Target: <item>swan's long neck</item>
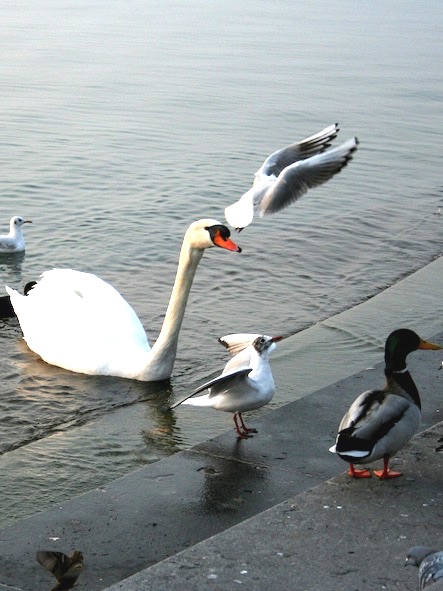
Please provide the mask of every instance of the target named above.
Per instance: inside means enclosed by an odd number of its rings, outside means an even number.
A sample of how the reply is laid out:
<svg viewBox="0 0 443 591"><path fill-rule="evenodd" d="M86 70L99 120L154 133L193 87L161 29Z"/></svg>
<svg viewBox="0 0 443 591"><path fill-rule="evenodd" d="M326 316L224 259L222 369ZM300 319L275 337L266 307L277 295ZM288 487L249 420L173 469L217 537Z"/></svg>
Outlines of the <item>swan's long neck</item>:
<svg viewBox="0 0 443 591"><path fill-rule="evenodd" d="M149 362L141 379L157 380L166 379L170 377L176 356L177 347L179 335L195 273L204 251L190 246L185 238L181 249L177 271L171 295L160 333L157 340L149 353Z"/></svg>

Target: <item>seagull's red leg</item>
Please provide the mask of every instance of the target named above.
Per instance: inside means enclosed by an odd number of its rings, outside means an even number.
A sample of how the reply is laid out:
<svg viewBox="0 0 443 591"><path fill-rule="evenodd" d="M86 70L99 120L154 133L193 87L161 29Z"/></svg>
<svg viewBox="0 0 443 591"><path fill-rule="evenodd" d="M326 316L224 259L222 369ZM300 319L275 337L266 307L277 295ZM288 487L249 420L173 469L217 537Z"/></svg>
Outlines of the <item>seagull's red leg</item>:
<svg viewBox="0 0 443 591"><path fill-rule="evenodd" d="M369 470L365 469L356 469L352 463L350 463L349 471L348 472L349 476L350 476L354 478L369 478L371 477L371 473Z"/></svg>
<svg viewBox="0 0 443 591"><path fill-rule="evenodd" d="M402 475L402 473L389 469L388 465L389 463L389 457L385 455L384 460L384 465L383 470L374 470L374 474L381 479L396 478Z"/></svg>
<svg viewBox="0 0 443 591"><path fill-rule="evenodd" d="M244 423L241 417L241 413L234 413L233 417L237 434L241 438L249 438L248 432L245 428ZM240 423L239 425L238 419L240 419Z"/></svg>
<svg viewBox="0 0 443 591"><path fill-rule="evenodd" d="M257 433L257 430L254 428L247 428L243 420L241 413L237 413L241 423L241 426L244 432L247 433Z"/></svg>

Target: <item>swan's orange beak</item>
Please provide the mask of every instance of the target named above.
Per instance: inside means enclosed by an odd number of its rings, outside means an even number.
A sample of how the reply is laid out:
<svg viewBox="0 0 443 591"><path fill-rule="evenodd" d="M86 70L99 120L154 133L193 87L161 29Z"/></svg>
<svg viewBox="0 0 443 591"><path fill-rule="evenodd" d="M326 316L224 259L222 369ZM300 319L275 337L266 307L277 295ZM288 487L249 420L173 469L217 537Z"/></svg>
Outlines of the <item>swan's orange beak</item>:
<svg viewBox="0 0 443 591"><path fill-rule="evenodd" d="M242 252L242 249L232 241L229 237L223 237L219 229L215 234L213 238L214 244L224 249L236 252Z"/></svg>

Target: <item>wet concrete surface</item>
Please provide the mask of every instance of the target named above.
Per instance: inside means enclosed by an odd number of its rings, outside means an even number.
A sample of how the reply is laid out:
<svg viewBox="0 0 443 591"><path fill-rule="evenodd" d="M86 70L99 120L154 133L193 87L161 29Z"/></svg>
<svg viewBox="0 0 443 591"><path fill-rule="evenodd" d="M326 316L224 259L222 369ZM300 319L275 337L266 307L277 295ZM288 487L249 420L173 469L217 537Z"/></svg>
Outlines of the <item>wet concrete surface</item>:
<svg viewBox="0 0 443 591"><path fill-rule="evenodd" d="M405 462L405 476L397 481L353 481L343 476L323 484L346 469L346 464L328 452L341 417L357 395L366 389L383 385L383 365L361 372L265 415L252 423L260 432L251 439L238 441L233 431L142 469L0 531L0 584L14 586L24 591L49 590L54 579L34 560L37 549L48 549L70 553L74 548L83 551L86 568L75 588L91 591L101 590L183 551L179 556L146 571L154 578L151 587L141 582L122 584L121 589L174 589L191 590L205 587L225 590L238 588L232 573L225 572L226 584L221 582L221 572L250 559L259 568L259 551L278 547L277 556L270 554L263 557L263 572L279 571L280 551L285 558L288 529L280 528L278 520L290 515L295 526L300 521L304 528L289 535L297 537L304 563L293 557L299 565L297 573L306 569L305 578L312 569L310 562L322 562L327 549L315 550L321 538L341 523L346 512L337 509L346 493L349 507L354 506L349 531L345 530L333 542L334 556L349 559L351 552L366 552L367 532L383 531L393 519L381 518L377 503L404 504L412 488L417 496L410 501L420 503L419 493L437 498L437 490L430 474L428 482L411 464L413 456L406 448L399 463ZM423 403L423 429L439 422L443 375L438 369L441 357L438 352L419 351L409 356L409 368L419 388ZM268 509L282 503L287 508L270 519L276 525L268 536L266 527L248 532L240 523L255 517L260 522ZM216 568L219 535L233 535L224 544L217 573L200 568L207 551L202 540L213 545L212 565ZM322 503L338 510L330 523L318 519L326 515ZM269 589L269 578L265 587L258 571L252 589ZM304 494L299 510L291 509L295 495ZM361 555L350 571L364 573ZM303 540L315 533L319 541L310 546ZM383 589L379 587L347 586L348 590ZM280 569L293 568L290 558L286 557ZM317 589L306 582L292 588ZM360 540L351 545L354 528ZM359 498L364 509L361 519L358 514ZM162 588L156 577L163 580L170 582ZM442 333L434 337L435 342L443 342ZM333 497L326 501L326 490L333 492ZM443 492L440 470L438 484ZM191 553L201 551L200 559ZM281 583L286 575L278 574ZM369 510L369 501L376 505ZM327 489L316 489L320 484Z"/></svg>
<svg viewBox="0 0 443 591"><path fill-rule="evenodd" d="M397 457L395 467L405 472L403 478L386 481L376 479L354 480L343 474L296 496L149 569L111 587L107 591L222 591L246 588L252 591L267 591L274 589L301 591L372 591L391 590L418 591L418 569L412 567L404 568L406 555L411 546L421 543L442 549L443 497L443 451L437 451L438 441L443 435L443 422L415 437Z"/></svg>

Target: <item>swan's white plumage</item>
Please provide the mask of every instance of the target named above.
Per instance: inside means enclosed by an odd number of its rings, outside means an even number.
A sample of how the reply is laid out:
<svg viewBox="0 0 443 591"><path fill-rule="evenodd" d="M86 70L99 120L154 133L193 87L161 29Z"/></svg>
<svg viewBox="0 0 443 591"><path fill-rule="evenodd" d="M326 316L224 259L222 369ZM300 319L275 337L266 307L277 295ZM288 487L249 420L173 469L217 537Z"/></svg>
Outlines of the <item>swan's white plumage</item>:
<svg viewBox="0 0 443 591"><path fill-rule="evenodd" d="M241 251L229 238L229 230L217 221L204 219L191 224L184 237L177 272L168 307L158 339L151 349L144 329L134 310L112 286L94 275L69 269L56 269L43 273L42 278L26 297L7 286L6 288L22 329L24 338L29 347L48 363L76 372L94 375L109 375L148 381L167 379L171 375L176 355L178 338L195 272L205 249L216 245L229 250Z"/></svg>
<svg viewBox="0 0 443 591"><path fill-rule="evenodd" d="M45 361L72 371L79 371L79 367L83 368L82 373L106 375L120 375L120 368L125 367L125 377L136 377L143 358L150 350L146 333L134 310L112 286L94 275L70 269L55 269L43 273L37 285L26 297L11 289L6 287L21 325L25 339L30 349L38 353Z"/></svg>

